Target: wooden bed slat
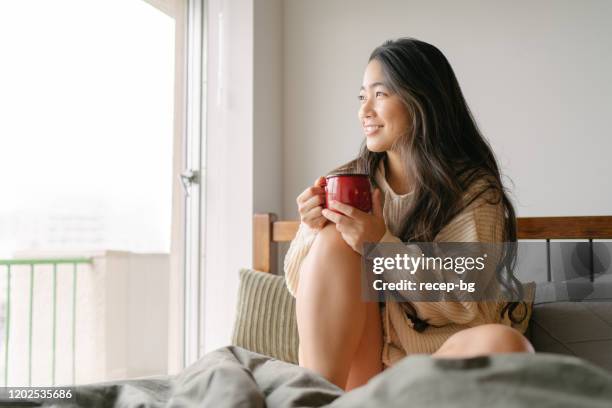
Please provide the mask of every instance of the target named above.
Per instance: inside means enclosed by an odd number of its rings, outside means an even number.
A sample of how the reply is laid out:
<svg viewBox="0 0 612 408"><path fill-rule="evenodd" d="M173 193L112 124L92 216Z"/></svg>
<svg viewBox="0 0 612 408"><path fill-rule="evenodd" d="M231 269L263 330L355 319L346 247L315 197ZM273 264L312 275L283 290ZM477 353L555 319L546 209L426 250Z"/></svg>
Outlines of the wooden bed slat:
<svg viewBox="0 0 612 408"><path fill-rule="evenodd" d="M272 238L274 242L284 242L291 241L295 236L299 227L299 221L278 221L273 224L273 234Z"/></svg>
<svg viewBox="0 0 612 408"><path fill-rule="evenodd" d="M273 214L265 213L267 214L255 214L253 220L253 269L266 272L271 272L272 242L272 227L275 217Z"/></svg>
<svg viewBox="0 0 612 408"><path fill-rule="evenodd" d="M527 217L517 218L517 239L612 239L612 216L579 216L577 217ZM266 272L274 272L276 262L276 243L291 241L297 232L299 225L299 221L275 221L276 217L274 214L255 214L253 221L253 265L254 269Z"/></svg>
<svg viewBox="0 0 612 408"><path fill-rule="evenodd" d="M612 238L612 216L583 216L581 217L526 217L517 219L518 239L608 239Z"/></svg>

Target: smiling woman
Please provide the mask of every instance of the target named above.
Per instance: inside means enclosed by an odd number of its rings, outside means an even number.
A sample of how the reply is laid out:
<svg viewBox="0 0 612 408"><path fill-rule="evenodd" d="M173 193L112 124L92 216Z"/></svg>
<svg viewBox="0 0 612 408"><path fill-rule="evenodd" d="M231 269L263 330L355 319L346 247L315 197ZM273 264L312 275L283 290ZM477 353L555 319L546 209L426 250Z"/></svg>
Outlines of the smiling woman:
<svg viewBox="0 0 612 408"><path fill-rule="evenodd" d="M410 131L410 114L407 107L399 96L391 91L388 85L381 81L384 77L381 63L373 59L366 68L362 87L358 97L361 102L361 106L359 110L359 118L362 124L366 137L367 149L373 152L385 152L394 148L402 137L407 137Z"/></svg>
<svg viewBox="0 0 612 408"><path fill-rule="evenodd" d="M381 63L374 59L367 65L360 93L358 97L361 103L358 115L363 127L366 137L366 147L371 152L389 152L392 157L399 149L399 144L409 136L411 129L411 115L407 106L397 93L391 91L390 86L386 82ZM399 194L409 193L414 182L410 174L406 173L403 177L390 178L389 182L395 192ZM396 167L395 171L390 172L390 176L401 174L398 161L392 159L390 164Z"/></svg>
<svg viewBox="0 0 612 408"><path fill-rule="evenodd" d="M473 326L481 326L476 335L486 334L489 341L478 343L481 354L509 351L496 349L497 345L509 342L525 345L510 351L527 352L533 350L527 341L514 341L519 331L496 323L513 326L523 332L526 327L526 304L517 302L402 302L368 303L360 299L360 252L365 242L516 242L516 223L514 209L506 194L494 154L476 126L453 71L445 56L434 46L418 40L406 38L387 42L374 50L366 67L359 95L361 103L358 114L366 138L358 158L336 169L334 173L368 173L375 188L372 213L366 213L343 203L332 201L322 208L322 177L296 198L302 223L285 259L285 272L288 289L296 298L297 319L300 337L299 363L321 374L341 387L349 389L362 385L386 366L390 366L408 354L422 353L434 354L441 349L445 356L476 352L473 347L464 347L463 339L470 338ZM509 251L498 255L498 280L522 300L522 284L511 274L515 253ZM460 339L453 336L462 330Z"/></svg>

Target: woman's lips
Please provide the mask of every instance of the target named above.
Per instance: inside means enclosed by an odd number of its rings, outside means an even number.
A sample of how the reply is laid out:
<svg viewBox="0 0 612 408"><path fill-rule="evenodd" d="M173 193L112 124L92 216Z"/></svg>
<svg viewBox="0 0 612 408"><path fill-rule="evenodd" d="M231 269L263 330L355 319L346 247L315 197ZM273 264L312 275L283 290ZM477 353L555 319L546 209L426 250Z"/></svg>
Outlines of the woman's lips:
<svg viewBox="0 0 612 408"><path fill-rule="evenodd" d="M381 125L367 125L369 126L364 126L364 130L366 135L369 136L373 135L379 131L383 126Z"/></svg>

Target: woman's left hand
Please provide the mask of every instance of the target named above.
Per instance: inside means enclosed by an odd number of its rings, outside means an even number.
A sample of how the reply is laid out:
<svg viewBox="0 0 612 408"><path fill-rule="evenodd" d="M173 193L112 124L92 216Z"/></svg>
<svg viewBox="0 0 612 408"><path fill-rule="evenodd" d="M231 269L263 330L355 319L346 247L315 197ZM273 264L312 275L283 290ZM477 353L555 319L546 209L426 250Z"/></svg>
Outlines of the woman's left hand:
<svg viewBox="0 0 612 408"><path fill-rule="evenodd" d="M335 223L337 231L340 233L345 241L352 249L361 254L363 249L363 242L378 243L384 235L386 231L386 225L383 216L383 207L381 193L380 189L376 189L372 195L372 213L367 213L349 205L336 201L331 201L327 204L330 209L323 209L322 215L329 220ZM338 212L331 211L332 209Z"/></svg>

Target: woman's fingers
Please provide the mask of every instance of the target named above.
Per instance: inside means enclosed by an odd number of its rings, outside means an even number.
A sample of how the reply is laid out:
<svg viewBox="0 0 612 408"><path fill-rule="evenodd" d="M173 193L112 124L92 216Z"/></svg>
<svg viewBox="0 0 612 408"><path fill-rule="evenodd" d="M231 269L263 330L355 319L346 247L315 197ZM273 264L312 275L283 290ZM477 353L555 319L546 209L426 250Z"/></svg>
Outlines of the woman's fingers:
<svg viewBox="0 0 612 408"><path fill-rule="evenodd" d="M305 223L312 228L321 228L328 221L321 215L322 205L325 201L325 187L326 181L325 177L320 177L315 180L314 185L305 190L295 199L298 207L298 211L300 215L301 221Z"/></svg>
<svg viewBox="0 0 612 408"><path fill-rule="evenodd" d="M300 216L301 221L306 222L309 226L313 228L318 228L322 222L317 218L323 218L321 213L322 207L321 205L322 199L320 196L314 196L305 203L298 205L298 209Z"/></svg>
<svg viewBox="0 0 612 408"><path fill-rule="evenodd" d="M302 221L315 221L320 218L324 218L322 215L322 207L320 206L316 206L308 211L303 213Z"/></svg>
<svg viewBox="0 0 612 408"><path fill-rule="evenodd" d="M307 201L312 197L316 195L320 195L325 194L325 181L326 181L325 177L320 177L316 179L313 185L305 190L297 197L296 201L298 204L303 203Z"/></svg>
<svg viewBox="0 0 612 408"><path fill-rule="evenodd" d="M312 186L303 191L297 198L296 201L298 205L305 203L307 201L314 196L324 194L324 187Z"/></svg>
<svg viewBox="0 0 612 408"><path fill-rule="evenodd" d="M356 221L349 217L327 209L323 209L322 212L323 215L326 219L335 223L336 230L341 234L345 242L356 252L361 253L358 247L357 242L359 242L358 233L358 228L356 228Z"/></svg>
<svg viewBox="0 0 612 408"><path fill-rule="evenodd" d="M302 218L302 222L303 222L312 228L320 228L324 226L328 219L322 216L322 207L318 206L305 213Z"/></svg>
<svg viewBox="0 0 612 408"><path fill-rule="evenodd" d="M347 216L351 218L359 219L365 213L356 208L338 201L333 200L328 203L328 207L338 211Z"/></svg>
<svg viewBox="0 0 612 408"><path fill-rule="evenodd" d="M307 200L307 201L300 205L298 207L301 213L306 213L308 212L314 208L319 207L323 202L324 201L322 195L316 195L311 197Z"/></svg>
<svg viewBox="0 0 612 408"><path fill-rule="evenodd" d="M333 222L337 225L342 225L346 223L346 217L343 215L328 209L323 209L322 211L322 215L327 219Z"/></svg>

